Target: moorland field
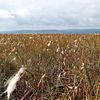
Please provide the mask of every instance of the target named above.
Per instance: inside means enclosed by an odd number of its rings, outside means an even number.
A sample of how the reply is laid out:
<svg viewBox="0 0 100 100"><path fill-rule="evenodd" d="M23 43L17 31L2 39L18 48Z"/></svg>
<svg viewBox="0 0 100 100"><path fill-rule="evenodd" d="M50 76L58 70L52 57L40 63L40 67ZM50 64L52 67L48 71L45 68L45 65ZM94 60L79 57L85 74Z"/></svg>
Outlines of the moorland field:
<svg viewBox="0 0 100 100"><path fill-rule="evenodd" d="M89 34L85 35L79 34L66 34L68 35L62 34L18 34L13 35L9 34L1 34L0 37L0 94L5 90L4 83L13 75L17 72L22 65L25 65L28 71L24 74L20 81L17 84L16 90L12 93L11 98L11 100L100 100L100 35L98 34ZM6 100L6 96L1 99L2 100Z"/></svg>

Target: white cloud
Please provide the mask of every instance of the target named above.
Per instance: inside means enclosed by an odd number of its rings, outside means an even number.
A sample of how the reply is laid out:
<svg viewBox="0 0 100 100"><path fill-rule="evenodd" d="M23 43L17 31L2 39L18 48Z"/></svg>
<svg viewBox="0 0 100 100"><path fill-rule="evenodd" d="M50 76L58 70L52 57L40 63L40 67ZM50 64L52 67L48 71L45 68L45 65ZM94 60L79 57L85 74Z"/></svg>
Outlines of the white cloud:
<svg viewBox="0 0 100 100"><path fill-rule="evenodd" d="M3 19L1 20L5 19L9 19L14 17L7 11L5 10L0 10L0 20Z"/></svg>
<svg viewBox="0 0 100 100"><path fill-rule="evenodd" d="M21 8L20 10L19 8L15 14L16 15L19 17L24 18L28 18L32 15L31 14L28 9Z"/></svg>
<svg viewBox="0 0 100 100"><path fill-rule="evenodd" d="M100 26L100 14L99 12L100 8L99 3L100 5L100 0L58 0L21 0L2 0L2 1L0 0L0 19L5 19L7 20L2 20L2 24L0 22L0 26L3 24L3 25L6 23L12 24L12 23L17 27L19 27L20 26L25 28L25 26L28 27L37 27L37 28L41 26L42 28L42 26L47 28L48 27L68 27L89 27L93 26L95 27Z"/></svg>

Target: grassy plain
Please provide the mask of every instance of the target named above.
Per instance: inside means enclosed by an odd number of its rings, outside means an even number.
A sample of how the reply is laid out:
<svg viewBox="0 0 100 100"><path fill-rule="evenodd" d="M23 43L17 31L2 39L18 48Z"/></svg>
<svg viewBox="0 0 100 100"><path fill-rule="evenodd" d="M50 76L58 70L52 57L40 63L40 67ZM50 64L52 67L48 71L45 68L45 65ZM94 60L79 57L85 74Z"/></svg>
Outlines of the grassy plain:
<svg viewBox="0 0 100 100"><path fill-rule="evenodd" d="M17 85L17 87L11 97L11 100L100 100L100 47L100 35L98 34L89 34L85 35L77 34L67 34L69 35L61 34L18 34L14 35L8 34L6 35L0 35L0 93L2 93L4 89L3 85L7 79L17 72L21 65L26 65L29 72L26 72L25 74ZM45 78L41 76L45 74Z"/></svg>

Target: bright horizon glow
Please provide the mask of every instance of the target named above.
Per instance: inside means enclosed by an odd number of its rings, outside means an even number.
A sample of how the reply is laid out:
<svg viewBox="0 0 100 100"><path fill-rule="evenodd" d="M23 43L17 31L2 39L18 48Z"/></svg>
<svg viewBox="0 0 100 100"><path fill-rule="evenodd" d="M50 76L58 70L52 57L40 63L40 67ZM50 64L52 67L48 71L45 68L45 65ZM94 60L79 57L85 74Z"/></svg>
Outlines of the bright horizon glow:
<svg viewBox="0 0 100 100"><path fill-rule="evenodd" d="M79 0L41 0L16 0L18 1L12 0L3 0L1 1L0 2L0 31L11 30L23 30L21 29L30 30L39 30L44 29L42 30L49 29L72 29L83 28L81 29L88 28L100 28L100 12L99 14L100 6L100 0L83 0L85 1Z"/></svg>

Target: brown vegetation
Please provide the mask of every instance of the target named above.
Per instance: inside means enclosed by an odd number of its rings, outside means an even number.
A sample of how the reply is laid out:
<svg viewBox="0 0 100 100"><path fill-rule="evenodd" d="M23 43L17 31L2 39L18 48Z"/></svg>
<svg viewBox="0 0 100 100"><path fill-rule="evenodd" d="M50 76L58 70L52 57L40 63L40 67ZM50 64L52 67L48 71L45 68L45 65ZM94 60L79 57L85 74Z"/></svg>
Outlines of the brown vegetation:
<svg viewBox="0 0 100 100"><path fill-rule="evenodd" d="M11 97L11 100L87 100L100 100L100 47L100 35L96 34L87 35L73 34L75 35L55 34L50 34L52 35L46 34L30 34L24 35L26 34L19 35L0 35L0 88L0 93L2 93L4 89L3 90L3 85L5 81L15 73L16 73L19 68L20 68L22 64L27 66L27 71L24 75L20 82L18 82L16 90L14 92ZM42 78L42 77L45 73L45 77Z"/></svg>

